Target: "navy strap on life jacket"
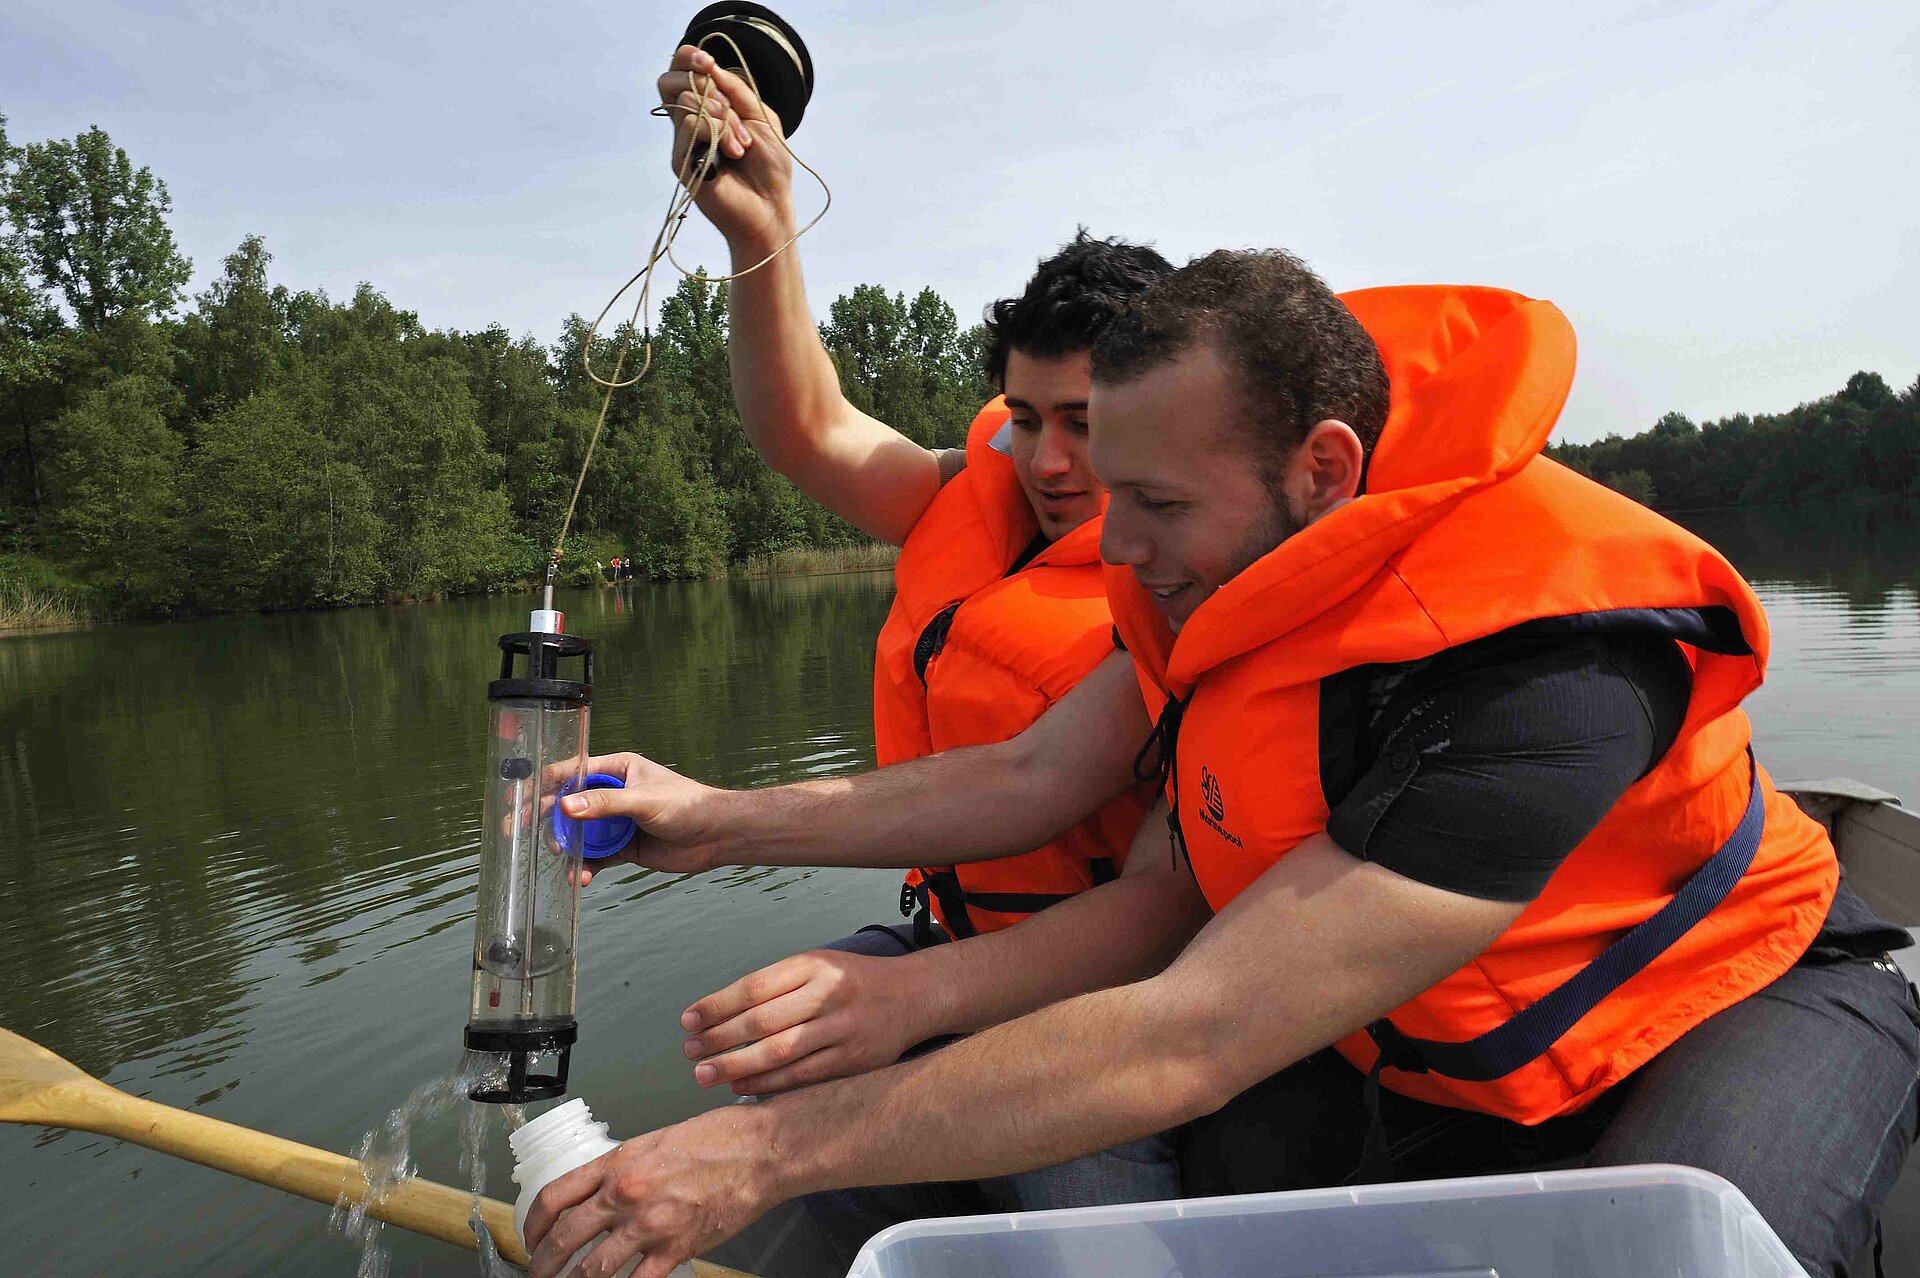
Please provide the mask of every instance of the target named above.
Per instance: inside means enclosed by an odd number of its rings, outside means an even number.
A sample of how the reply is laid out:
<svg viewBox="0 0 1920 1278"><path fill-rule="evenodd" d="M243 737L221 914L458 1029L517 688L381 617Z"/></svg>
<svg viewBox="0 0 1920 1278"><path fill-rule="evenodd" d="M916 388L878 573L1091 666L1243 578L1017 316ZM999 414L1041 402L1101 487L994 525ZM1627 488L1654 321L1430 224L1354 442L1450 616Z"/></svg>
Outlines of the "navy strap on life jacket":
<svg viewBox="0 0 1920 1278"><path fill-rule="evenodd" d="M1568 980L1497 1027L1468 1041L1452 1042L1414 1038L1399 1031L1384 1017L1366 1028L1381 1053L1373 1073L1389 1067L1413 1073L1432 1073L1469 1082L1485 1082L1504 1077L1540 1056L1607 997L1657 959L1726 898L1753 862L1764 830L1764 798L1749 749L1750 798L1742 818L1718 850L1699 867L1664 906L1616 940Z"/></svg>
<svg viewBox="0 0 1920 1278"><path fill-rule="evenodd" d="M1009 914L1034 914L1071 898L1076 893L1012 892L978 892L965 889L953 867L922 867L920 885L903 885L900 900L901 914L915 918L916 931L930 934L932 918L929 897L939 902L947 930L957 940L977 935L977 928L970 917L969 908ZM1095 885L1117 877L1111 858L1097 858L1089 863Z"/></svg>
<svg viewBox="0 0 1920 1278"><path fill-rule="evenodd" d="M900 900L901 914L913 918L916 936L923 946L930 941L934 921L929 898L937 898L941 907L945 929L953 939L964 939L978 934L967 911L965 894L952 867L924 867L920 869L921 881L918 885L909 882L903 885Z"/></svg>
<svg viewBox="0 0 1920 1278"><path fill-rule="evenodd" d="M1501 1078L1537 1058L1616 989L1651 964L1728 896L1756 856L1764 828L1764 798L1749 748L1750 797L1742 817L1720 848L1691 875L1664 907L1616 940L1567 981L1493 1030L1465 1042L1446 1042L1405 1036L1384 1017L1366 1027L1380 1053L1365 1079L1363 1094L1369 1121L1360 1162L1347 1183L1369 1183L1396 1178L1381 1111L1380 1082L1383 1069L1393 1068L1412 1073L1432 1073L1473 1083Z"/></svg>

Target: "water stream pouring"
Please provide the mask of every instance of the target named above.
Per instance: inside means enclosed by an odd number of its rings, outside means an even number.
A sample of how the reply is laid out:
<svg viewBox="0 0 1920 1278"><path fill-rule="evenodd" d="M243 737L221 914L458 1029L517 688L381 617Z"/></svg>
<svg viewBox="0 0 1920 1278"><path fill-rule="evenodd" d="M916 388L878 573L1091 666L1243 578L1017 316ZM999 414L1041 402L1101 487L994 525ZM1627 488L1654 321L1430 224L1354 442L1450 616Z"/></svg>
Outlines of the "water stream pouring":
<svg viewBox="0 0 1920 1278"><path fill-rule="evenodd" d="M480 859L470 1011L464 1042L469 1049L506 1055L506 1078L477 1081L468 1093L474 1101L520 1103L564 1095L571 1048L575 1041L576 929L583 840L575 823L557 832L550 815L558 797L580 786L584 778L592 691L591 646L587 639L564 634L564 616L553 609L550 586L543 608L533 611L527 632L500 635L501 673L489 686L491 747ZM571 679L562 664L578 660ZM548 1072L534 1072L541 1060L549 1061Z"/></svg>

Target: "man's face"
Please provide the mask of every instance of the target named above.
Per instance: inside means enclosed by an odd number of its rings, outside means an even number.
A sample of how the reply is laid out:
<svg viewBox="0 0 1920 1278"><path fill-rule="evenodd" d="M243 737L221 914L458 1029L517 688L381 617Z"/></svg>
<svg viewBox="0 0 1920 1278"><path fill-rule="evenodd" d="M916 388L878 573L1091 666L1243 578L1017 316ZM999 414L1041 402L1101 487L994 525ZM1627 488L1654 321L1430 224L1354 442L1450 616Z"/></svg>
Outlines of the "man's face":
<svg viewBox="0 0 1920 1278"><path fill-rule="evenodd" d="M1089 354L1083 350L1055 359L1035 358L1016 350L1009 352L1004 384L1013 426L1011 452L1018 480L1036 515L1041 533L1050 543L1098 514L1104 490L1092 472L1088 452Z"/></svg>
<svg viewBox="0 0 1920 1278"><path fill-rule="evenodd" d="M1241 386L1210 346L1201 345L1129 383L1100 386L1093 391L1092 465L1111 493L1101 544L1102 559L1129 568L1176 631L1206 597L1303 526L1270 483L1245 425Z"/></svg>

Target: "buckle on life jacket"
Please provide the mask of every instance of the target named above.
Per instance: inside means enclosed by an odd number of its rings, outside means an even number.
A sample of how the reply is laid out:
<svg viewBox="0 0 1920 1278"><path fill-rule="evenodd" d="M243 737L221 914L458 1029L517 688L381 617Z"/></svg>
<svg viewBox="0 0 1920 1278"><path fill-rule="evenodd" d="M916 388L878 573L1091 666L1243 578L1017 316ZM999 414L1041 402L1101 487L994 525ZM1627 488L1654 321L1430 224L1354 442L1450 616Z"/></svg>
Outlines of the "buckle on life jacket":
<svg viewBox="0 0 1920 1278"><path fill-rule="evenodd" d="M899 912L904 917L911 917L918 902L924 908L922 893L911 881L903 881L899 899Z"/></svg>
<svg viewBox="0 0 1920 1278"><path fill-rule="evenodd" d="M1369 1073L1369 1082L1376 1082L1381 1071L1390 1068L1413 1074L1426 1074L1430 1070L1414 1041L1396 1028L1389 1019L1382 1017L1369 1024L1365 1030L1377 1048L1377 1059Z"/></svg>

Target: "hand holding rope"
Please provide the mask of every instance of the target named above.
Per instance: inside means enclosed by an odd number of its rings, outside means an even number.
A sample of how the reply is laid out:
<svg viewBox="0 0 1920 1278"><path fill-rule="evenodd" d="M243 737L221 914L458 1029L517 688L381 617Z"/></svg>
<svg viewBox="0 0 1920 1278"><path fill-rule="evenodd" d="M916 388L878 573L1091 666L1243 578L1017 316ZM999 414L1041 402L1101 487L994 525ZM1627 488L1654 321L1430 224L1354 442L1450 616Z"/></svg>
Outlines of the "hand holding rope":
<svg viewBox="0 0 1920 1278"><path fill-rule="evenodd" d="M707 53L707 69L694 68L687 71L688 92L697 102L692 108L678 101L661 103L649 113L662 118L692 117L694 137L706 133L706 147L695 147L691 138L676 167L676 183L665 217L642 266L608 301L589 328L582 349L582 366L588 377L606 391L557 537L550 555L549 586L558 566L590 463L605 425L614 391L637 385L653 367L651 325L642 323L649 311L654 271L663 259L689 278L696 276L674 257L673 244L703 184L718 180L727 128L726 113L714 114L713 104L727 101L718 88L723 74ZM706 278L715 285L739 279L768 265L817 225L831 207L833 193L823 177L790 149L780 122L765 105L750 66L736 42L722 32L702 38L697 50L705 55L707 45L723 41L741 67L740 75L751 93L758 120L792 160L820 184L825 201L816 215L753 265L727 275ZM592 365L593 344L608 314L637 283L640 288L610 375L603 378ZM636 329L644 332L642 366L629 379L620 380ZM743 134L742 153L753 144L752 134Z"/></svg>

